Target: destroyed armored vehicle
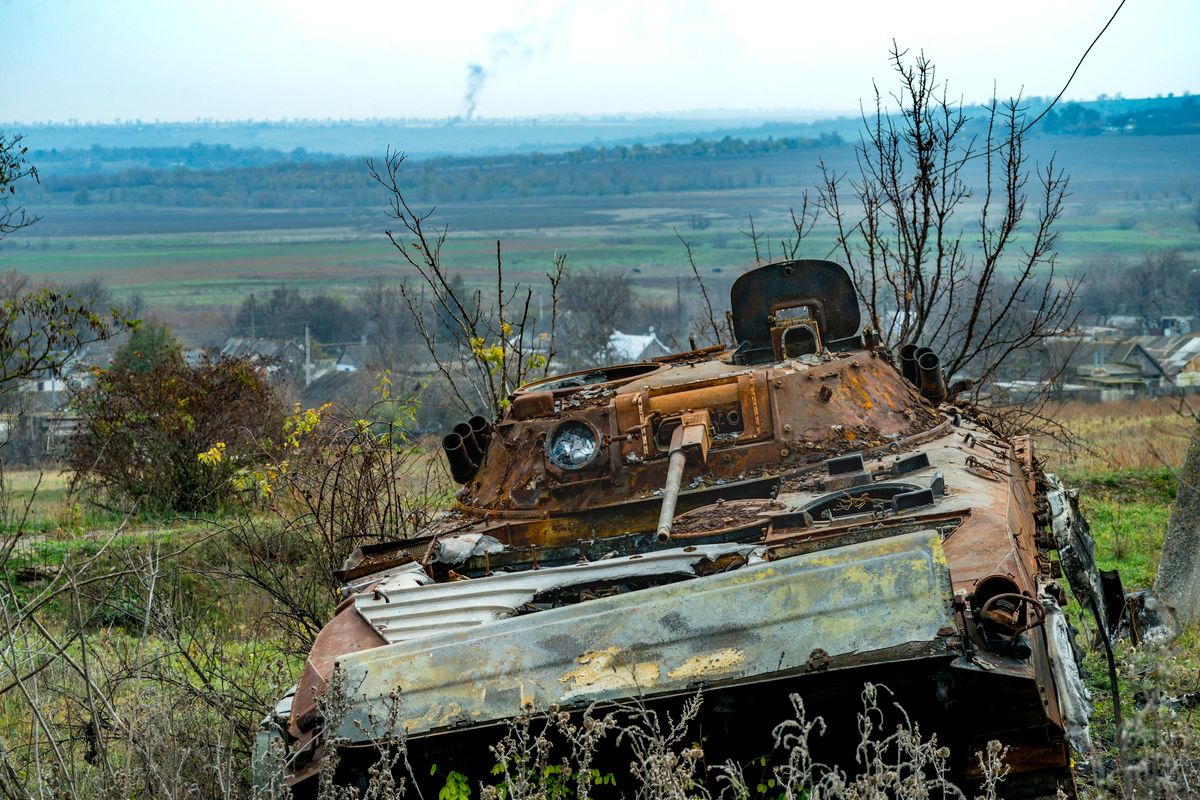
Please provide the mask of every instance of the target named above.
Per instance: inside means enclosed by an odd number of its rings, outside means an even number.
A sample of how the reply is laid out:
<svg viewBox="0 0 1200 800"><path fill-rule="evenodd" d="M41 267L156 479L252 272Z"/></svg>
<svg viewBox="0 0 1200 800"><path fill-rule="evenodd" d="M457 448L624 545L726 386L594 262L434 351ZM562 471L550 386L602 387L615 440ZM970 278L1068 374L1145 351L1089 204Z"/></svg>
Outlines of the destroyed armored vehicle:
<svg viewBox="0 0 1200 800"><path fill-rule="evenodd" d="M809 260L770 264L745 273L732 286L730 323L737 343L541 380L519 388L500 419L463 422L442 443L459 490L455 507L416 538L365 546L350 555L341 572L346 598L317 638L296 688L264 723L258 752L282 752L285 780L300 797L311 790L330 739L339 739L340 770L366 769L375 743L404 736L412 761L487 777L492 764L486 749L519 714L631 701L668 708L702 691L704 741L721 759L768 754L772 727L790 712L790 693L852 736L864 681L884 683L925 732L951 745L955 776L969 783L978 776L975 754L994 738L1008 747L1006 797L1072 795L1070 749L1086 750L1090 701L1080 676L1065 607L1064 569L1076 595L1102 617L1102 589L1091 561L1091 541L1071 494L1041 468L1028 437L1004 438L948 397L938 353L910 346L893 355L861 320L854 286L837 263ZM341 719L326 721L320 700L337 664L349 699ZM401 700L399 715L386 713L397 689Z"/></svg>

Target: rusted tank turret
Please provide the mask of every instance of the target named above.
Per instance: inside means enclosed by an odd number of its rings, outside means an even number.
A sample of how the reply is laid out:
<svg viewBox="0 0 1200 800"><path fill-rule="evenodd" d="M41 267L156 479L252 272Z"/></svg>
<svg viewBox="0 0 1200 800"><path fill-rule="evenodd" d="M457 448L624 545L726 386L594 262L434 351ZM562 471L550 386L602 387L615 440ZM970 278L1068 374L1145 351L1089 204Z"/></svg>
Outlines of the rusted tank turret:
<svg viewBox="0 0 1200 800"><path fill-rule="evenodd" d="M404 735L413 754L471 773L455 754L500 735L499 725L523 712L629 700L668 704L703 689L710 746L754 756L770 751L769 731L797 692L832 725L852 726L863 681L886 683L913 717L951 743L961 779L971 780L974 753L996 738L1009 747L1006 797L1053 795L1060 785L1070 791L1069 747L1087 748L1089 701L1077 670L1056 550L1080 594L1101 603L1086 527L1056 478L1042 473L1029 438L1003 439L948 399L938 353L911 347L893 356L861 322L855 291L844 269L827 261L793 261L756 268L737 279L730 297L736 348L714 347L547 379L519 388L501 419L464 421L442 443L460 490L455 508L417 538L363 548L350 555L342 572L347 597L316 641L296 689L265 723L260 745L274 741L286 751L286 779L299 793L311 786L330 734L317 701L338 663L354 697L335 734L352 746ZM401 690L402 712L393 726L382 709L393 690Z"/></svg>

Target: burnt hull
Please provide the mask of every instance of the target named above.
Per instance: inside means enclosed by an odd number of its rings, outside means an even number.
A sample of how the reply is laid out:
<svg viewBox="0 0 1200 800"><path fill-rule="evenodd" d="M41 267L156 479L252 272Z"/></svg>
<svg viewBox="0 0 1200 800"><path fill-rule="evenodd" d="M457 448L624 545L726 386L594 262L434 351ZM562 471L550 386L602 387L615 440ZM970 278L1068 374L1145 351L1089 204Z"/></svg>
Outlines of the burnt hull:
<svg viewBox="0 0 1200 800"><path fill-rule="evenodd" d="M864 682L884 684L926 735L936 733L951 749L956 779L970 784L978 752L993 738L1008 747L1007 797L1071 794L1067 743L1087 753L1090 698L1077 669L1061 569L1089 608L1099 608L1089 538L1064 487L1042 471L1028 437L1003 437L969 409L945 405L946 386L934 356L928 382L905 378L873 329L861 328L849 276L829 262L787 262L748 272L733 287L736 349L710 348L539 381L517 390L500 418L465 422L442 442L460 489L454 509L413 539L375 543L353 552L340 573L346 598L311 650L293 700L284 701L264 727L262 750L273 741L285 751L284 780L298 789L311 784L330 742L339 742L348 776L364 769L376 744L403 739L422 762L486 778L493 762L487 750L522 715L639 705L669 709L703 692L703 735L717 759L758 759L770 750L772 728L790 714L793 693L830 726L827 760L853 770L855 723ZM345 702L334 716L324 708L335 680Z"/></svg>
<svg viewBox="0 0 1200 800"><path fill-rule="evenodd" d="M374 743L404 738L420 775L428 763L487 779L493 760L486 749L504 734L504 724L521 715L635 704L668 712L698 692L704 693L701 725L707 745L727 758L758 759L772 752L771 731L791 712L790 694L802 695L811 715L822 715L831 728L812 747L822 759L834 764L854 753L857 700L866 681L884 685L889 698L920 722L922 731L959 744L956 767L960 780L970 782L973 753L997 736L1016 749L1014 772L1034 774L1033 786L1054 781L1067 757L1061 731L1049 726L1034 662L964 654L955 620L953 587L939 531L922 530L770 561L754 560L752 544L722 546L724 553L741 551L752 556L736 569L478 625L472 625L350 654L340 659L349 703L336 731L347 781L363 776L373 759ZM485 605L528 575L504 575L476 579L474 605ZM312 789L316 758L295 772L294 790ZM471 611L426 608L446 623ZM616 765L629 762L616 752L606 754ZM388 713L398 692L399 714ZM410 620L420 609L406 608Z"/></svg>

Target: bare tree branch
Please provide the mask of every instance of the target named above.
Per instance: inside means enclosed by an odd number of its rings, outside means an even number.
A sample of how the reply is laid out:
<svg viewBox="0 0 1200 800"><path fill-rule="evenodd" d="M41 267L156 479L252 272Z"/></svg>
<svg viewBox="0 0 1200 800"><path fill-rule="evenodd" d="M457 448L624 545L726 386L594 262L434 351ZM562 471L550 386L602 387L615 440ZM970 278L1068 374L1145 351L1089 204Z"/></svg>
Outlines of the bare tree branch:
<svg viewBox="0 0 1200 800"><path fill-rule="evenodd" d="M495 298L485 301L481 290L468 291L441 259L448 228L431 226L433 208L419 213L410 205L400 178L405 155L389 148L381 166L368 159L369 174L389 195L390 215L402 229L385 233L405 264L418 274L420 291L402 283L401 290L416 325L418 334L461 413L472 414L483 409L495 416L507 405L509 394L537 372L546 375L555 354L556 317L558 310L558 291L565 269L565 257L555 256L553 270L547 274L551 297L551 320L537 319L532 312L533 288L522 286L506 289L500 242L496 244ZM424 289L432 296L426 301Z"/></svg>
<svg viewBox="0 0 1200 800"><path fill-rule="evenodd" d="M849 269L871 323L889 347L917 343L938 351L947 374L977 387L1028 368L1041 343L1066 333L1075 323L1074 301L1079 281L1063 277L1056 270L1057 223L1067 194L1067 177L1053 162L1031 171L1024 149L1027 127L1021 98L988 103L979 121L970 118L937 77L934 65L921 53L912 58L893 43L891 60L897 88L887 101L876 86L872 112L862 111L863 131L856 149L856 165L851 174L839 174L822 162L818 204L836 228L835 247ZM964 173L966 163L982 157L982 180L978 190L979 207L972 225L962 223L974 193ZM1048 388L1057 375L1036 376ZM1036 176L1036 193L1028 184Z"/></svg>

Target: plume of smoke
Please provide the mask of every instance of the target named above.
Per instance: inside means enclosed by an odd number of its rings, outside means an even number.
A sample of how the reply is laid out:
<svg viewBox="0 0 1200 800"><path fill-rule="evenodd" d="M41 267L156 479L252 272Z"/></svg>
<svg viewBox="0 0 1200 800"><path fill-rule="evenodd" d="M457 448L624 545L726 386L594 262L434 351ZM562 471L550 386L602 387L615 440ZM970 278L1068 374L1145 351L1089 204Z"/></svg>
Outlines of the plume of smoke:
<svg viewBox="0 0 1200 800"><path fill-rule="evenodd" d="M481 62L468 64L467 84L463 100L462 120L471 120L474 116L480 95L488 79L513 67L526 64L550 49L569 19L574 3L566 1L547 17L533 17L532 4L523 11L516 26L499 32L489 37L489 57Z"/></svg>
<svg viewBox="0 0 1200 800"><path fill-rule="evenodd" d="M464 110L463 117L468 120L473 118L477 102L477 97L487 79L487 72L481 64L469 64L468 69L467 87L464 99Z"/></svg>

